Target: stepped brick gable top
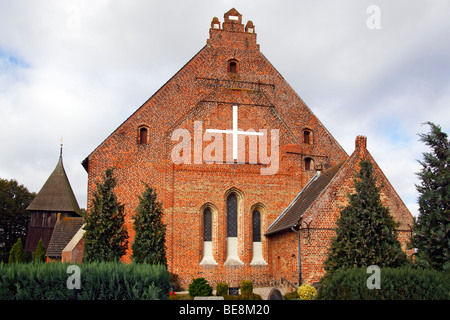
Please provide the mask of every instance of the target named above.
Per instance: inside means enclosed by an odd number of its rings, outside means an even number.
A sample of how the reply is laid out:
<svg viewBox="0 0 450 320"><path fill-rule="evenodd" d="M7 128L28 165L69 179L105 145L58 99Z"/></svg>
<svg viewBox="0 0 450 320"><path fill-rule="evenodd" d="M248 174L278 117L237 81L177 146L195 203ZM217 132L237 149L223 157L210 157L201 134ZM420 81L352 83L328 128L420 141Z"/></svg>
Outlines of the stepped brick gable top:
<svg viewBox="0 0 450 320"><path fill-rule="evenodd" d="M323 264L326 259L332 239L335 235L336 222L342 208L348 205L348 194L355 192L353 180L356 173L359 169L359 162L363 159L368 160L372 163L378 184L383 186L380 193L383 205L388 208L390 213L398 224L399 238L405 251L409 254L413 253L405 248L412 234L413 217L367 149L367 138L363 136L358 136L355 141L355 150L345 162L330 169L318 177L314 177L311 182L299 195L291 205L269 229L268 234L273 238L274 248L282 245L280 237L290 238L291 246L286 252L295 252L293 231L290 236L286 230L293 228L299 231L301 236L302 278L306 283L312 283L319 280L324 273ZM290 281L295 279L289 269L278 271L289 279L288 275L291 275Z"/></svg>
<svg viewBox="0 0 450 320"><path fill-rule="evenodd" d="M119 201L125 204L125 224L130 236L128 253L121 259L126 263L132 260L131 246L135 233L132 227L132 217L138 204L138 197L144 190L143 181L155 188L159 199L163 202L163 220L166 225L166 251L168 268L180 286L186 288L193 278L203 276L212 284L224 281L231 286L238 285L241 280L253 280L255 284L268 284L283 278L295 281L298 271L296 234L289 229L265 236L269 228L320 170L325 174L348 159L348 155L292 88L260 51L255 24L251 21L243 22L242 15L234 8L224 14L223 22L215 16L210 23L209 36L204 47L155 93L98 146L82 163L88 173L88 211L97 184L106 168L115 168L114 175L117 181L115 190ZM238 145L239 160L228 158L234 146L230 134L223 134L223 143L218 142L207 130L230 131L236 126L240 132L266 132L267 148L257 147L257 161L251 161L255 151L249 147L253 138L246 136ZM236 220L234 224L235 235L229 235L227 222L229 196L235 197ZM189 146L180 153L187 162L173 162L173 151L181 143L180 132L191 138ZM279 147L277 170L267 175L260 173L272 165L263 155L274 155L275 146ZM218 161L206 161L205 157L213 142L222 147L223 155L216 148L214 155ZM254 212L258 212L261 237L254 241ZM318 199L324 199L318 187L315 197L302 215L310 216L309 208L316 205ZM208 227L210 233L206 241L205 212L209 212ZM327 237L316 240L320 243L328 242ZM313 221L331 219L335 217L327 216ZM332 182L321 185L327 189ZM233 250L233 260L227 259ZM253 253L260 249L256 259Z"/></svg>

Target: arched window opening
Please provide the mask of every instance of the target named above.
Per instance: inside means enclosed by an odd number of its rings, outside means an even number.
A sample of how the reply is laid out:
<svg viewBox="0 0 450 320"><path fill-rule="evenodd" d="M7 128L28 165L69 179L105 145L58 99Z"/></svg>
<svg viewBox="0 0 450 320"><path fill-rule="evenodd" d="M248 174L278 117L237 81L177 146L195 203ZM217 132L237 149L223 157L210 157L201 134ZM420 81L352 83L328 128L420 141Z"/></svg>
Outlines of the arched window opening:
<svg viewBox="0 0 450 320"><path fill-rule="evenodd" d="M237 237L237 199L236 195L233 193L228 196L227 201L227 237Z"/></svg>
<svg viewBox="0 0 450 320"><path fill-rule="evenodd" d="M238 253L238 211L239 207L237 195L234 193L230 193L227 197L227 258L224 265L243 265L243 263L240 259Z"/></svg>
<svg viewBox="0 0 450 320"><path fill-rule="evenodd" d="M233 73L238 73L238 63L237 61L233 59L234 60L229 60L228 65L228 72Z"/></svg>
<svg viewBox="0 0 450 320"><path fill-rule="evenodd" d="M210 207L206 207L203 211L203 258L199 265L218 265L214 258L213 253L213 215Z"/></svg>
<svg viewBox="0 0 450 320"><path fill-rule="evenodd" d="M252 213L252 233L253 239L252 256L252 260L249 265L267 265L267 263L264 259L263 254L263 249L261 239L261 213L259 209L255 209Z"/></svg>
<svg viewBox="0 0 450 320"><path fill-rule="evenodd" d="M212 214L210 209L208 208L207 208L204 210L203 217L204 241L212 241Z"/></svg>
<svg viewBox="0 0 450 320"><path fill-rule="evenodd" d="M253 242L261 242L261 215L259 211L257 210L256 209L253 213L252 219L253 225Z"/></svg>
<svg viewBox="0 0 450 320"><path fill-rule="evenodd" d="M306 129L305 131L304 129L303 136L303 140L304 144L312 144L312 132L310 130Z"/></svg>
<svg viewBox="0 0 450 320"><path fill-rule="evenodd" d="M148 129L145 127L140 127L139 130L139 139L138 143L141 144L147 144L148 142Z"/></svg>

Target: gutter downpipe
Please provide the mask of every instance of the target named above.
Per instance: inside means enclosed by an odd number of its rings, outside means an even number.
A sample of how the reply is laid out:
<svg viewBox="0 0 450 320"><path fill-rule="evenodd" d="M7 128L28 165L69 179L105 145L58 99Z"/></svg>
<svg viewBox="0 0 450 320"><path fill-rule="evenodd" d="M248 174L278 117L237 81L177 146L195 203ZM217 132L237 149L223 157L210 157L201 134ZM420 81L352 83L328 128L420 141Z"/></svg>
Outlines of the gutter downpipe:
<svg viewBox="0 0 450 320"><path fill-rule="evenodd" d="M300 239L300 235L299 231L295 230L295 226L292 226L291 229L293 231L296 233L297 233L298 243L298 278L298 285L301 286L301 279L302 281L301 272L301 254Z"/></svg>

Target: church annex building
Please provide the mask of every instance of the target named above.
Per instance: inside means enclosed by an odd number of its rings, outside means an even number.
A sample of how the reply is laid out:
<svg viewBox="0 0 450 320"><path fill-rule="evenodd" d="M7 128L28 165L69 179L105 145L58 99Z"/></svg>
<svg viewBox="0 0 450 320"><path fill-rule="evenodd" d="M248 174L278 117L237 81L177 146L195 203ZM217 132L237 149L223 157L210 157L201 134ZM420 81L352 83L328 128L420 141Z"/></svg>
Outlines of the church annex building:
<svg viewBox="0 0 450 320"><path fill-rule="evenodd" d="M126 226L130 237L129 249L122 262L131 262L131 246L134 236L132 217L138 204L138 197L144 189L143 181L154 187L163 206L166 230L166 252L169 272L173 273L180 287L185 289L193 278L205 277L211 285L225 281L231 286L238 286L242 280L252 280L255 285L266 285L288 281L293 284L317 282L324 273L323 267L341 208L347 205L347 194L354 192L353 179L361 159L371 160L379 183L383 185L381 199L399 225L399 238L404 250L411 234L412 216L369 152L367 137L356 136L354 152L349 156L298 95L259 50L254 22L243 23L241 14L233 8L224 15L223 21L213 17L205 46L169 80L99 145L82 163L88 174L88 209L96 186L106 169L113 168L117 184L115 190L119 201L125 204ZM83 236L81 228L72 239L66 239L63 260L77 261L82 253Z"/></svg>

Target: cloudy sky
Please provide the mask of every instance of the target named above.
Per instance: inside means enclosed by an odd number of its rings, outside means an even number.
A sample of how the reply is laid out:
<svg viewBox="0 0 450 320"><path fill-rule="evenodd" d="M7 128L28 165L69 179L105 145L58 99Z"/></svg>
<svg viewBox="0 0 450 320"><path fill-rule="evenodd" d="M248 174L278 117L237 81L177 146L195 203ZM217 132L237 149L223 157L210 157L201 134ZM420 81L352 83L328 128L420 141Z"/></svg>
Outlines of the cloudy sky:
<svg viewBox="0 0 450 320"><path fill-rule="evenodd" d="M360 134L368 136L368 148L411 212L417 214L416 172L421 169L417 161L427 149L418 139L417 133L429 131L423 122L430 121L440 124L445 132L450 133L450 2L445 0L389 1L373 0L331 1L250 1L118 1L96 0L48 1L0 0L0 177L17 180L31 191L38 192L57 164L61 136L64 144L64 165L80 206L86 207L87 175L80 163L114 130L204 46L209 35L210 22L215 15L223 22L223 13L234 7L243 15L243 23L253 20L261 50L349 154L354 150L354 138Z"/></svg>

